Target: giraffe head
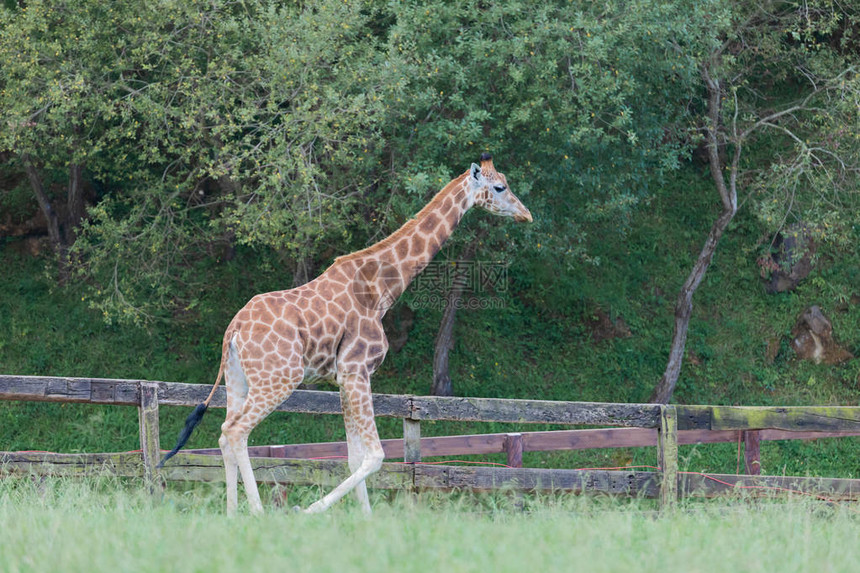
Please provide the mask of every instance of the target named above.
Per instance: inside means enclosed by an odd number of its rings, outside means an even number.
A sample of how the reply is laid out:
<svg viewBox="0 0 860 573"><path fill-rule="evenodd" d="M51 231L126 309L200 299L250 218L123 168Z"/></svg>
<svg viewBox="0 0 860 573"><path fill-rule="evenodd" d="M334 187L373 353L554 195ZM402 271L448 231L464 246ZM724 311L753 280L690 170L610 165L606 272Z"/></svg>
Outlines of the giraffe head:
<svg viewBox="0 0 860 573"><path fill-rule="evenodd" d="M480 166L473 163L468 174L469 189L474 199L474 204L496 215L511 217L518 222L529 222L533 220L530 212L512 192L508 186L505 176L495 170L490 153L482 153Z"/></svg>

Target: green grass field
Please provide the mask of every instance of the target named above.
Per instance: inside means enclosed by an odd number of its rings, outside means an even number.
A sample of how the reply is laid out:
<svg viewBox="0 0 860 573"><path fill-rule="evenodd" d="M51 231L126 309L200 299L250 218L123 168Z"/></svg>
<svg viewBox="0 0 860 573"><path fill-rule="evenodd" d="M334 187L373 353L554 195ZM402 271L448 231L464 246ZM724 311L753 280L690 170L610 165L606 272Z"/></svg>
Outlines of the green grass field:
<svg viewBox="0 0 860 573"><path fill-rule="evenodd" d="M395 497L375 496L373 517L365 519L350 500L319 516L298 515L268 503L264 516L241 515L229 520L223 511L223 484L198 485L188 489L168 488L162 500L152 502L139 482L120 483L116 480L7 479L0 481L0 521L3 525L0 561L2 571L136 571L451 571L695 571L834 571L855 571L860 558L860 513L855 505L831 506L813 501L730 499L682 504L677 511L657 515L647 501L559 495L526 500L523 512L505 494L477 496L451 494ZM310 488L290 491L289 502L307 502L319 493Z"/></svg>

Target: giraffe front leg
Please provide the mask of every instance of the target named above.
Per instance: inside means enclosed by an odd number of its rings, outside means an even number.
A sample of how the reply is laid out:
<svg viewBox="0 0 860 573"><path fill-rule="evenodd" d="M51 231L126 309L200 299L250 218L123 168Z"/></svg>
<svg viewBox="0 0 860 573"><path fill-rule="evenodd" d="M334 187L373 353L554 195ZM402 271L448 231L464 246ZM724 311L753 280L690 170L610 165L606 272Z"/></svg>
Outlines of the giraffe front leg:
<svg viewBox="0 0 860 573"><path fill-rule="evenodd" d="M358 440L363 448L363 457L356 470L351 469L351 475L327 495L306 509L305 513L318 513L326 510L345 495L359 486L366 487L363 480L380 469L384 458L384 454L375 423L368 375L345 375L339 377L338 381L341 385L343 395L346 399L344 403L349 405L344 407L349 409L349 415L354 424ZM366 488L363 495L366 496ZM369 511L369 501L367 507Z"/></svg>
<svg viewBox="0 0 860 573"><path fill-rule="evenodd" d="M364 458L364 448L354 419L353 419L347 396L342 388L340 393L345 425L348 450L348 464L351 472L357 472ZM366 515L370 515L372 512L367 491L366 482L363 481L357 484L353 492L360 505L362 510Z"/></svg>

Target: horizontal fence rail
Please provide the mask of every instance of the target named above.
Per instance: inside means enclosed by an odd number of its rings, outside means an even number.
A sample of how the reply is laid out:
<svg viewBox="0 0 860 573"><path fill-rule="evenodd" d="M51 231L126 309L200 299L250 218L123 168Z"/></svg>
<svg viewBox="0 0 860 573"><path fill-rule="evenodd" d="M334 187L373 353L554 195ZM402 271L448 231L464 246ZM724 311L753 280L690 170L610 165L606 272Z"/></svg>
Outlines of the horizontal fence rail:
<svg viewBox="0 0 860 573"><path fill-rule="evenodd" d="M860 429L860 407L839 406L759 407L725 406L677 405L678 429L683 430L699 429L718 430L736 430L773 429L791 431L855 431Z"/></svg>
<svg viewBox="0 0 860 573"><path fill-rule="evenodd" d="M511 433L476 434L420 438L420 450L422 458L465 455L479 455L508 453L512 438L518 438L522 444L521 452L538 452L643 447L655 447L659 439L657 430L634 428L602 428ZM262 457L306 459L330 457L347 457L347 442L334 442L256 446L248 446L251 456ZM682 430L678 432L678 445L746 442L743 431ZM792 432L780 430L760 430L757 437L761 441L792 440L809 440L825 438L860 436L860 431L850 432ZM404 439L386 439L381 440L386 459L399 459L405 457ZM188 453L212 455L222 455L219 448L184 449Z"/></svg>
<svg viewBox="0 0 860 573"><path fill-rule="evenodd" d="M376 416L429 421L437 420L619 426L654 428L659 426L660 406L655 404L625 404L481 398L470 398L373 394L373 402ZM677 405L679 431L699 429L717 431L772 429L791 431L860 431L860 406L834 406L760 407ZM71 402L140 406L140 380L131 380L0 375L0 400ZM342 414L339 392L297 390L276 411L324 414ZM167 382L147 382L158 386L158 404L175 406L196 406L208 396L211 386L207 385ZM209 407L226 409L226 391L222 385L217 390Z"/></svg>
<svg viewBox="0 0 860 573"><path fill-rule="evenodd" d="M581 492L588 491L649 497L657 497L659 490L659 476L654 472L635 471L577 470L407 464L385 462L381 470L367 479L368 487L383 489L471 490L481 492L503 489L548 492L558 491ZM45 474L61 476L114 475L122 477L142 477L144 469L140 454L131 453L109 454L61 454L28 452L24 453L0 453L0 465L9 473L28 474L36 464ZM261 483L301 485L336 486L351 474L343 461L252 458L256 480ZM215 482L224 480L224 470L220 459L207 455L179 453L170 464L160 470L162 477L169 481L196 481Z"/></svg>
<svg viewBox="0 0 860 573"><path fill-rule="evenodd" d="M487 422L499 422L648 427L658 427L660 406L652 404L622 404L481 398L470 398L373 394L375 416L403 418L422 421L449 420ZM140 404L140 381L90 378L68 378L0 375L0 400L15 400L92 403L136 406ZM276 411L324 414L342 414L339 392L297 390L278 407ZM205 400L212 387L207 385L167 382L147 382L158 385L158 403L162 405L183 406L195 406ZM226 409L226 389L220 385L209 407Z"/></svg>
<svg viewBox="0 0 860 573"><path fill-rule="evenodd" d="M661 478L659 472L627 470L583 470L406 464L386 462L378 473L368 478L368 486L377 489L468 490L481 492L503 489L515 491L542 492L602 493L653 498L660 496ZM778 476L755 476L678 472L678 491L685 496L715 497L742 489L754 494L771 491L794 491L832 500L860 500L860 480L854 479ZM145 471L144 463L139 453L67 454L26 452L0 453L0 467L4 473L22 475L34 474L75 477L109 475L142 479ZM347 464L341 461L262 458L252 458L256 480L261 483L334 487L349 475ZM162 479L170 481L192 481L219 482L225 478L221 459L210 455L178 453L172 464L160 470Z"/></svg>
<svg viewBox="0 0 860 573"><path fill-rule="evenodd" d="M759 407L632 404L412 396L373 394L375 415L404 419L404 439L382 441L387 458L403 458L406 463L385 463L382 470L367 481L371 487L402 489L469 489L481 491L503 488L532 491L590 491L660 498L663 505L672 505L679 495L717 495L743 486L751 491L800 488L835 500L860 498L860 480L847 479L708 475L678 471L678 445L744 441L748 474L757 473L759 441L860 435L860 407ZM180 453L163 469L154 468L161 454L158 441L158 405L194 406L205 399L212 387L207 385L131 380L0 375L0 400L67 402L137 406L140 420L141 453L61 454L34 452L0 452L0 473L21 474L85 475L102 472L125 477L143 477L153 491L156 480L223 481L222 460L210 454L218 450L193 450ZM339 484L349 471L344 460L296 459L346 456L345 443L250 447L256 477L260 482L327 485ZM606 469L568 470L520 467L522 452L657 445L658 471L642 471ZM447 420L540 424L622 426L611 428L420 438L420 421ZM319 414L341 414L339 392L298 390L277 410ZM507 452L509 467L468 467L417 464L423 457ZM225 388L219 387L210 406L223 409L226 405Z"/></svg>

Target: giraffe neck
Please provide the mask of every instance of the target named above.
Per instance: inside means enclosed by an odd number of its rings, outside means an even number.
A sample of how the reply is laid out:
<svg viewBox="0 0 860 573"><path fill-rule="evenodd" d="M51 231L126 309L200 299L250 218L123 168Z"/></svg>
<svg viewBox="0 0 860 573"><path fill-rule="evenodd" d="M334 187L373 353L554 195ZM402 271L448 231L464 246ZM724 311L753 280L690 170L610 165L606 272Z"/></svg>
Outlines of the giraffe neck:
<svg viewBox="0 0 860 573"><path fill-rule="evenodd" d="M379 305L383 312L389 308L406 289L416 275L426 267L443 245L460 222L463 216L472 206L474 199L468 191L467 173L455 179L434 196L432 200L411 219L385 239L358 252L338 258L333 266L353 264L356 280L374 284L372 288L382 299Z"/></svg>

